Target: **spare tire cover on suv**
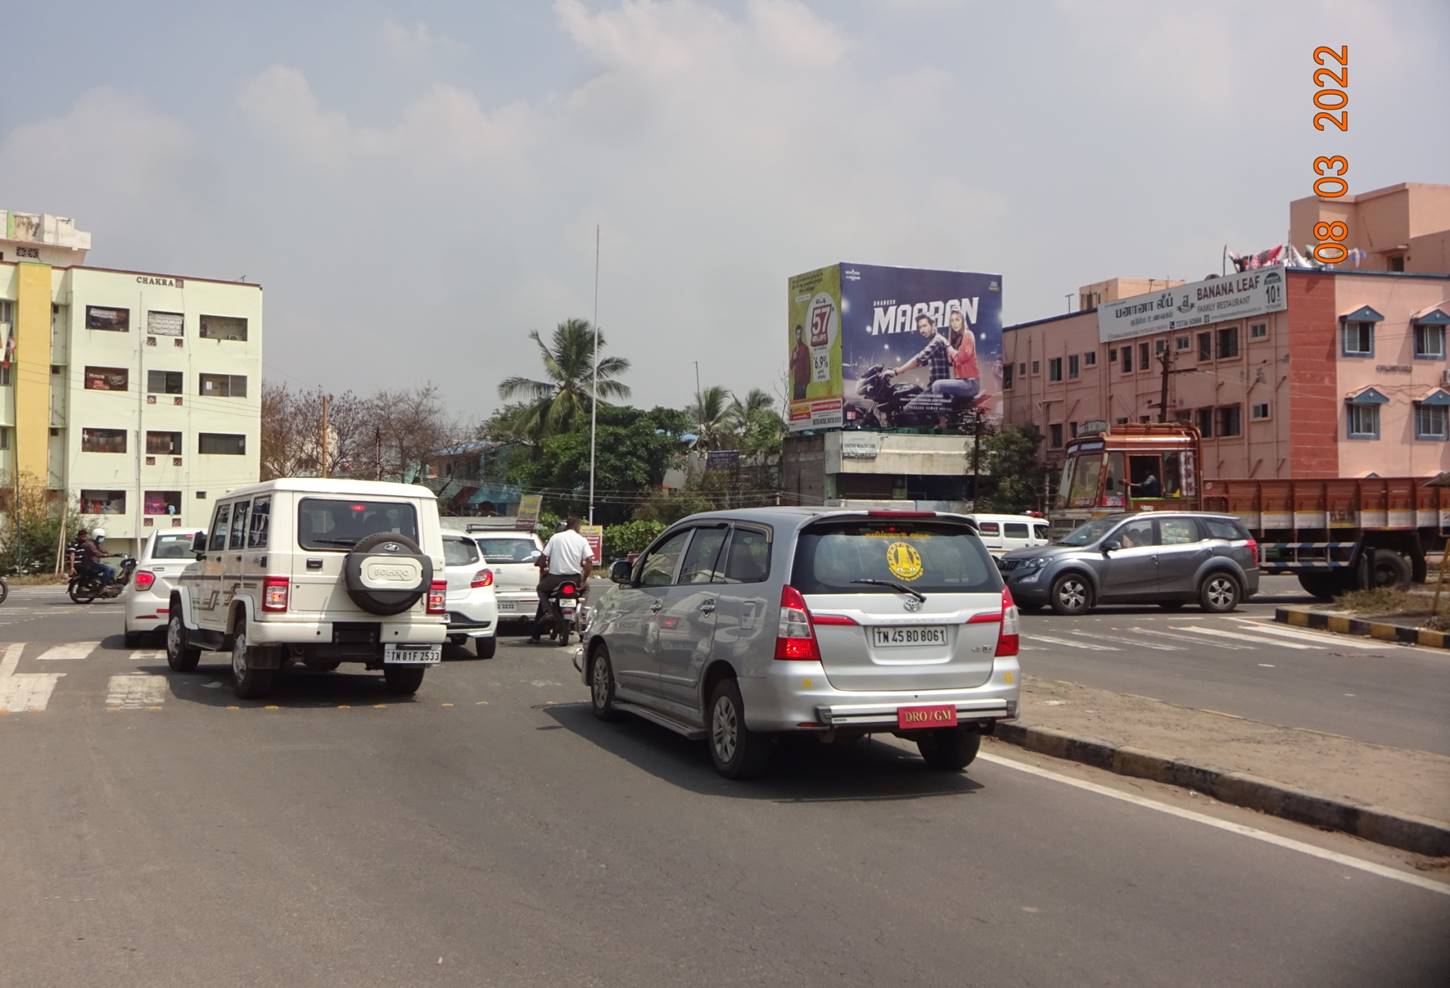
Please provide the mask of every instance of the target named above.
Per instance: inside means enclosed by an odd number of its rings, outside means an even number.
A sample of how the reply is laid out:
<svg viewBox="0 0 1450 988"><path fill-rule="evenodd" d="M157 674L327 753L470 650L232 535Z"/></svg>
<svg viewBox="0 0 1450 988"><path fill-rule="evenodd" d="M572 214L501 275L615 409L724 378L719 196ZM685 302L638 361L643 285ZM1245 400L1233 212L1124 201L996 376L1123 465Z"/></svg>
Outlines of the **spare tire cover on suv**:
<svg viewBox="0 0 1450 988"><path fill-rule="evenodd" d="M430 588L433 575L432 561L411 538L396 532L372 534L359 541L344 558L344 577L348 596L363 610L380 615L394 615L410 609Z"/></svg>

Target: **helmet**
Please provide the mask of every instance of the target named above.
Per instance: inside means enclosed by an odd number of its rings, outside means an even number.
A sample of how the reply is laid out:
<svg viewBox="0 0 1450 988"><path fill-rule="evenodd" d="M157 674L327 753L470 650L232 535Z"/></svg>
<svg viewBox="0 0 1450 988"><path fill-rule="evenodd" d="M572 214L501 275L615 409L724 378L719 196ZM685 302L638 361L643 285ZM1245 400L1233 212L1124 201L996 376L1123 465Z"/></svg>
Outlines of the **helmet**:
<svg viewBox="0 0 1450 988"><path fill-rule="evenodd" d="M92 538L98 541L104 540L106 533L104 529L100 527L96 527L91 533Z"/></svg>

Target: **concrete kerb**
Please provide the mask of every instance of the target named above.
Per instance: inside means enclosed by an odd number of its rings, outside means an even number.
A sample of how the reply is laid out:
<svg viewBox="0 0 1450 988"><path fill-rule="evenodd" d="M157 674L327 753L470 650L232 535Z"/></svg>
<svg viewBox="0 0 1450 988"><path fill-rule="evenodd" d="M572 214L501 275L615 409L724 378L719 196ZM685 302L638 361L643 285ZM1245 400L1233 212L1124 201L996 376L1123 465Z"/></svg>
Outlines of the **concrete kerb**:
<svg viewBox="0 0 1450 988"><path fill-rule="evenodd" d="M1450 649L1450 633L1380 621L1370 621L1346 615L1303 607L1280 607L1275 609L1275 622L1341 634L1370 637L1380 640L1433 648Z"/></svg>
<svg viewBox="0 0 1450 988"><path fill-rule="evenodd" d="M1079 762L1120 774L1195 790L1225 803L1245 807L1325 829L1348 833L1380 844L1431 856L1450 856L1450 824L1360 804L1239 773L1169 757L1157 753L1016 722L999 723L994 734L998 739L1045 755Z"/></svg>

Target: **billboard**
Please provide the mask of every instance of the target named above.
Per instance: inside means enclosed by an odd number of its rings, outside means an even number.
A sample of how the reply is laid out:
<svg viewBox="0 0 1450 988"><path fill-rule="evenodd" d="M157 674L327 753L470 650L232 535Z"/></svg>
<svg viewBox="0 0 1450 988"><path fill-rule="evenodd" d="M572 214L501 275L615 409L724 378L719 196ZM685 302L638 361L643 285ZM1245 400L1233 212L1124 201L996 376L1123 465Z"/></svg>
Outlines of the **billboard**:
<svg viewBox="0 0 1450 988"><path fill-rule="evenodd" d="M987 423L1001 421L1002 292L1000 275L842 263L790 278L790 430L835 428L945 430L958 431L979 411Z"/></svg>
<svg viewBox="0 0 1450 988"><path fill-rule="evenodd" d="M788 282L788 421L791 431L840 427L842 420L841 274L839 264L791 277Z"/></svg>
<svg viewBox="0 0 1450 988"><path fill-rule="evenodd" d="M1228 320L1286 310L1285 267L1281 265L1255 269L1232 275L1204 280L1101 304L1097 312L1100 342L1107 343L1134 337L1195 327Z"/></svg>

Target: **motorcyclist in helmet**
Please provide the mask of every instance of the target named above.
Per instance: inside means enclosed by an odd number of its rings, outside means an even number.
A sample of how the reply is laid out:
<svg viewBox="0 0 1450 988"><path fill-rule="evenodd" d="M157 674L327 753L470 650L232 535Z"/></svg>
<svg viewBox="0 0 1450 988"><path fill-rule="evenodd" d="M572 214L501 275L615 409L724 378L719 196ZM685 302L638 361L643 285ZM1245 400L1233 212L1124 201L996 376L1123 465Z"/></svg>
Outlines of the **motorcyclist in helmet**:
<svg viewBox="0 0 1450 988"><path fill-rule="evenodd" d="M78 558L84 565L98 573L107 584L115 581L115 569L104 562L106 555L103 545L106 535L103 528L97 527L90 534L89 539L83 531L78 548L80 554Z"/></svg>

